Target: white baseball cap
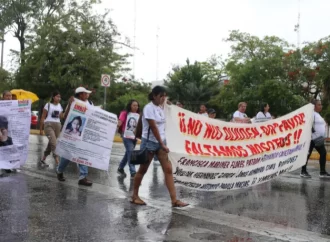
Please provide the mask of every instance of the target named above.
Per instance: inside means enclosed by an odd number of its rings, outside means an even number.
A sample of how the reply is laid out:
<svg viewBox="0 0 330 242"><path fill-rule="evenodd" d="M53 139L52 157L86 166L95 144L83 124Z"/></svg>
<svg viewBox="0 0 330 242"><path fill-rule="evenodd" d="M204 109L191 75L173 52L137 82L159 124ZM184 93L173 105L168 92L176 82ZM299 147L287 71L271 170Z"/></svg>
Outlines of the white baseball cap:
<svg viewBox="0 0 330 242"><path fill-rule="evenodd" d="M90 91L83 87L78 87L75 91L76 94L81 93L88 93L89 94L93 92L91 91Z"/></svg>

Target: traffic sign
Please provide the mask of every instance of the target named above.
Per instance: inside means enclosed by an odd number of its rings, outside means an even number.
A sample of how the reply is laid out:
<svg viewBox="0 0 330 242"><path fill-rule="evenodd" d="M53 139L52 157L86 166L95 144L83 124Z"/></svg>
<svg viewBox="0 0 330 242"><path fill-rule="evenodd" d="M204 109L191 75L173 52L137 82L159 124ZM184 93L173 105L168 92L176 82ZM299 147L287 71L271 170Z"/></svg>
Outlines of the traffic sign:
<svg viewBox="0 0 330 242"><path fill-rule="evenodd" d="M102 74L101 79L101 86L106 87L110 87L110 75L106 74Z"/></svg>

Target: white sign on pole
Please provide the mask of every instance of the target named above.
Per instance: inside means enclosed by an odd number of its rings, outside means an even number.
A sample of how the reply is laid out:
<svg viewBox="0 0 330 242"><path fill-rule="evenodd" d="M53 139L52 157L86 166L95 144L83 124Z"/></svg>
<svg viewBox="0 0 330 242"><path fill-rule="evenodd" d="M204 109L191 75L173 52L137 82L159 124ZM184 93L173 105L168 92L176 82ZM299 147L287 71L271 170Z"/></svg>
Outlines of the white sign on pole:
<svg viewBox="0 0 330 242"><path fill-rule="evenodd" d="M110 75L106 74L102 74L101 79L101 86L106 87L110 87Z"/></svg>

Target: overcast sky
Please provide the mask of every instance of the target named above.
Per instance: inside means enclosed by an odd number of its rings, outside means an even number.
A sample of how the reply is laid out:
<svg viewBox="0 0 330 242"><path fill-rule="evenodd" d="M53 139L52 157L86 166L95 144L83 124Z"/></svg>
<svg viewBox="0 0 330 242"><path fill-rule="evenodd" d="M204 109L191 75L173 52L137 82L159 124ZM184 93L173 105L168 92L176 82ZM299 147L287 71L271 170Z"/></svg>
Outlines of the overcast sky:
<svg viewBox="0 0 330 242"><path fill-rule="evenodd" d="M229 45L222 40L227 37L230 30L238 30L262 37L266 35L276 35L293 44L297 44L297 35L294 28L298 18L298 0L136 0L137 4L136 11L136 47L140 49L136 51L135 64L135 74L137 78L141 78L148 82L156 80L157 72L156 64L157 56L157 30L159 26L159 46L158 50L159 62L158 79L164 79L174 64L184 64L186 59L204 61L213 54L226 56L230 50ZM301 0L300 6L301 12L301 41L315 41L330 34L329 24L330 20L330 0ZM101 11L105 8L112 9L111 17L124 37L130 38L133 43L134 29L134 0L103 0L102 4L96 7L96 11ZM7 34L5 46L5 68L9 69L9 49L19 49L18 40ZM130 51L127 47L124 51Z"/></svg>

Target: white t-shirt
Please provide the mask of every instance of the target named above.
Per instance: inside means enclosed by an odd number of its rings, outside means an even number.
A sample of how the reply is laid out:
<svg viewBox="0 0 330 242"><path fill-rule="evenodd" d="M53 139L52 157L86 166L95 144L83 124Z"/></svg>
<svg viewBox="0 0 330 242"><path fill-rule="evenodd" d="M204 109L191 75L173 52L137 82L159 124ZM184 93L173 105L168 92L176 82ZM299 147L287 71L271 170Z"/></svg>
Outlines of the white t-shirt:
<svg viewBox="0 0 330 242"><path fill-rule="evenodd" d="M63 111L61 104L54 105L53 103L47 103L44 108L47 112L48 111L46 118L44 122L53 122L60 123L60 115ZM49 111L48 109L49 106Z"/></svg>
<svg viewBox="0 0 330 242"><path fill-rule="evenodd" d="M315 131L316 132L312 133L312 139L313 139L317 138L321 136L325 137L326 133L326 123L325 121L318 112L314 112L314 121L313 126Z"/></svg>
<svg viewBox="0 0 330 242"><path fill-rule="evenodd" d="M247 115L246 114L241 112L238 110L233 114L233 118L247 118Z"/></svg>
<svg viewBox="0 0 330 242"><path fill-rule="evenodd" d="M142 131L142 137L146 139L148 138L149 123L148 123L147 119L154 120L155 122L162 140L165 140L165 121L166 123L164 110L159 106L154 105L151 101L144 107L142 121L143 130ZM153 142L159 143L158 142L153 133L151 129L150 131L149 140Z"/></svg>
<svg viewBox="0 0 330 242"><path fill-rule="evenodd" d="M272 117L270 113L268 111L265 115L263 112L258 112L257 116L256 114L256 119L267 119L265 118L271 119Z"/></svg>
<svg viewBox="0 0 330 242"><path fill-rule="evenodd" d="M197 113L200 115L208 117L208 113L206 112L204 113Z"/></svg>

